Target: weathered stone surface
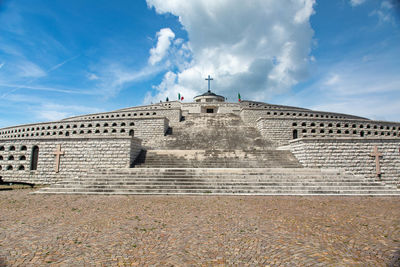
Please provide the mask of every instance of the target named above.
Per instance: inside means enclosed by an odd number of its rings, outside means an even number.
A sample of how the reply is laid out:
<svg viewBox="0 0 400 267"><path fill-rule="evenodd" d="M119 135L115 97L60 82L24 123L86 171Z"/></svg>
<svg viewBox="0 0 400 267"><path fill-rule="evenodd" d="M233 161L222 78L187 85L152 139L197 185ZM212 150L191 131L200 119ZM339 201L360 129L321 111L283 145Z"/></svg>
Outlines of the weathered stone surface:
<svg viewBox="0 0 400 267"><path fill-rule="evenodd" d="M79 175L95 168L128 168L141 150L141 142L138 138L124 137L96 137L94 138L69 138L47 139L7 140L1 140L0 145L4 147L4 151L0 151L0 156L4 157L0 164L1 168L0 175L4 181L20 181L41 184L50 184L68 177ZM30 170L30 161L33 146L39 146L39 157L37 170ZM58 144L61 145L64 155L60 158L59 172L56 172L54 167L55 161L55 157L54 152ZM12 146L16 150L9 150ZM14 159L8 160L11 155ZM11 166L13 170L7 170Z"/></svg>
<svg viewBox="0 0 400 267"><path fill-rule="evenodd" d="M381 179L387 183L396 184L400 184L400 144L398 139L379 139L345 138L339 139L325 138L301 139L291 141L291 150L301 163L306 167L344 168L354 174L369 178L376 178L376 168L375 159L370 155L376 145L383 156L380 160L381 172L382 172Z"/></svg>
<svg viewBox="0 0 400 267"><path fill-rule="evenodd" d="M95 168L125 168L130 166L142 149L153 150L214 150L201 160L208 164L217 153L219 157L224 157L224 153L235 150L235 155L225 154L226 161L232 158L230 165L219 159L225 166L270 167L284 167L281 163L286 161L272 160L265 164L241 164L252 161L245 156L252 157L250 151L262 152L285 149L292 159L291 150L305 167L343 168L369 179L374 166L370 164L371 158L366 158L373 142L385 144L382 148L383 180L388 183L396 183L399 179L399 171L400 123L393 122L375 121L352 115L315 111L302 108L276 105L251 101L243 101L239 103L211 102L196 103L166 102L102 113L77 116L58 121L17 126L0 129L0 175L6 179L39 183L51 183L67 176L84 175L89 170ZM60 173L54 172L54 145L66 146L66 154L62 158ZM32 148L35 144L40 147L40 155L37 171L30 171ZM131 136L141 139L141 143L131 141ZM9 151L8 146L15 144L17 150ZM347 145L342 145L345 138L351 138ZM203 114L208 109L218 113ZM291 140L305 140L300 143ZM24 146L28 149L20 150Z"/></svg>

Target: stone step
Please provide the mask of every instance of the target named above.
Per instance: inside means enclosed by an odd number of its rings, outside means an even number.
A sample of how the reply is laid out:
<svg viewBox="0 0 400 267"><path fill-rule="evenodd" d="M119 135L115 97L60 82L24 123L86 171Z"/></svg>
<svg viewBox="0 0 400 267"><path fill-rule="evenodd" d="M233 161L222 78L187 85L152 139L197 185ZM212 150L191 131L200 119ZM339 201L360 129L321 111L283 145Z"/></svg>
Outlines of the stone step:
<svg viewBox="0 0 400 267"><path fill-rule="evenodd" d="M246 185L236 185L238 186L230 185L212 185L208 184L203 186L185 185L125 185L122 187L119 185L99 185L81 186L77 187L73 185L60 186L56 187L51 187L51 189L66 189L66 190L78 188L89 188L92 190L102 190L104 189L121 190L176 190L180 189L185 190L244 190L268 191L285 190L289 191L320 190L331 190L335 191L348 190L382 190L384 191L389 189L383 186L310 186L264 186L256 185L252 186Z"/></svg>
<svg viewBox="0 0 400 267"><path fill-rule="evenodd" d="M201 182L212 183L216 182L221 183L236 183L246 181L244 182L262 183L260 182L279 183L297 183L301 182L306 183L320 183L324 182L331 183L369 183L369 184L378 182L369 182L361 180L349 179L309 179L305 180L301 179L244 179L230 179L228 178L224 179L212 178L206 179L196 178L194 179L190 178L176 179L154 178L143 177L139 177L136 179L109 179L107 180L99 178L96 179L60 181L59 183L72 182L102 182L111 181L109 182L116 181L123 182L136 181L159 182Z"/></svg>
<svg viewBox="0 0 400 267"><path fill-rule="evenodd" d="M294 174L303 175L314 174L335 175L342 174L343 170L331 169L324 169L302 168L239 168L215 168L211 169L205 168L149 168L143 169L129 168L124 169L96 169L89 171L89 173L104 174L129 174L158 173L162 172L167 173L210 173L239 174L285 174L283 175Z"/></svg>
<svg viewBox="0 0 400 267"><path fill-rule="evenodd" d="M388 186L381 182L344 173L340 170L309 169L303 168L187 168L145 168L141 169L131 168L129 169L101 169L93 170L82 176L64 180L47 188L42 188L37 192L42 193L116 194L225 194L290 195L334 194L338 195L371 195L400 194L400 191L392 186Z"/></svg>
<svg viewBox="0 0 400 267"><path fill-rule="evenodd" d="M169 184L178 185L233 185L237 186L246 185L269 186L298 186L302 185L321 186L384 186L380 183L352 182L319 182L311 181L307 182L303 181L295 182L283 182L277 181L273 182L257 181L219 181L215 180L215 181L163 181L155 180L157 181L145 180L133 180L125 181L117 180L113 181L105 180L100 181L94 180L96 181L73 181L63 182L57 183L57 186L70 185L132 185L171 185Z"/></svg>
<svg viewBox="0 0 400 267"><path fill-rule="evenodd" d="M173 189L163 190L159 189L151 190L143 189L145 190L125 190L121 189L117 190L105 189L99 190L87 188L77 188L66 191L63 189L51 189L47 188L35 193L60 193L69 194L73 193L84 194L160 194L167 195L171 194L212 195L238 195L242 194L257 195L379 195L400 196L399 191L389 190L333 190L329 189L325 190L299 190L295 191L289 190L269 190L265 191L259 190L210 190L207 189L203 190L184 190L180 189L174 190Z"/></svg>

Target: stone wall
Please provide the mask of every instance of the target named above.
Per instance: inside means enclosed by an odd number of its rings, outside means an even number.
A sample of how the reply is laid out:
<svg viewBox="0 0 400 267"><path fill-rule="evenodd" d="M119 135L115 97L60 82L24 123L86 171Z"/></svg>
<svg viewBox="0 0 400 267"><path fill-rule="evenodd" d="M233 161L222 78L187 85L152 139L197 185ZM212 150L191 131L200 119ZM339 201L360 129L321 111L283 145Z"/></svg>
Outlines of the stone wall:
<svg viewBox="0 0 400 267"><path fill-rule="evenodd" d="M281 107L278 109L274 106L267 106L262 107L254 106L248 107L244 106L241 111L240 115L245 123L255 126L257 122L260 118L267 119L300 119L307 120L317 119L346 120L369 120L364 118L359 117L345 114L324 112L301 109L303 110L297 110L293 108L286 107L286 110Z"/></svg>
<svg viewBox="0 0 400 267"><path fill-rule="evenodd" d="M298 139L290 142L291 151L302 164L304 167L333 168L342 168L355 174L363 176L367 178L376 178L376 170L375 157L370 156L375 146L379 147L378 150L383 155L380 160L381 170L382 174L380 178L388 183L400 183L400 139L387 138L377 139L349 138L328 139L316 138L312 139Z"/></svg>
<svg viewBox="0 0 400 267"><path fill-rule="evenodd" d="M216 102L204 102L206 103L200 102L202 103L183 103L182 105L182 109L183 115L201 113L205 113L205 109L208 107L214 108L215 107L216 112L220 114L229 114L227 113L239 114L240 110L240 106L238 103Z"/></svg>
<svg viewBox="0 0 400 267"><path fill-rule="evenodd" d="M18 181L29 182L37 184L50 184L68 177L75 176L96 168L127 168L140 152L141 148L141 140L137 138L125 137L93 137L89 138L62 138L30 139L8 140L0 140L0 175L4 181ZM54 152L58 145L61 145L61 151L65 152L60 158L60 171L56 174L55 167L55 157ZM39 153L37 166L37 170L32 170L32 151L36 145L39 149Z"/></svg>
<svg viewBox="0 0 400 267"><path fill-rule="evenodd" d="M358 137L367 139L386 138L400 138L400 123L365 120L343 119L300 118L261 118L257 120L256 127L264 138L272 141L279 145L286 145L291 140L298 138L333 138L350 137L354 138Z"/></svg>
<svg viewBox="0 0 400 267"><path fill-rule="evenodd" d="M277 145L281 145L288 144L288 141L293 139L292 132L290 125L291 125L291 121L287 120L260 120L258 121L257 122L257 128L263 138L272 142Z"/></svg>
<svg viewBox="0 0 400 267"><path fill-rule="evenodd" d="M132 119L124 118L102 119L95 119L91 121L82 120L70 121L62 121L43 123L24 125L0 129L0 139L19 139L42 138L59 138L88 137L105 137L109 136L116 137L123 137L134 136L147 141L157 137L164 136L168 128L169 123L168 119L161 117L156 117L152 118L140 118Z"/></svg>

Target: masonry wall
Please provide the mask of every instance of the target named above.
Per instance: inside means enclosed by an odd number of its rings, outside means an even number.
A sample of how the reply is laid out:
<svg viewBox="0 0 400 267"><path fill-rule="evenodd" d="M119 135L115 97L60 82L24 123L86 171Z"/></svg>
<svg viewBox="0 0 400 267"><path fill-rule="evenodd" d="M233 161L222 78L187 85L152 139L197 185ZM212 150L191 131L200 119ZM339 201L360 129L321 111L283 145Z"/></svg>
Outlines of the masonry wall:
<svg viewBox="0 0 400 267"><path fill-rule="evenodd" d="M95 119L91 121L84 120L62 121L43 123L24 125L0 129L0 139L19 139L42 138L48 138L101 137L123 137L134 136L140 138L145 142L154 138L164 136L168 128L169 123L168 119L161 117L156 117L152 118L139 118L135 119L131 118Z"/></svg>
<svg viewBox="0 0 400 267"><path fill-rule="evenodd" d="M5 140L0 140L0 175L4 181L20 181L38 184L50 184L68 177L75 176L97 168L127 168L140 152L141 148L141 140L136 138L126 137L93 137L89 138L60 138ZM56 174L55 167L55 157L54 152L58 145L61 145L61 151L65 152L60 158L60 171ZM32 153L34 145L39 148L39 152L37 170L31 170Z"/></svg>
<svg viewBox="0 0 400 267"><path fill-rule="evenodd" d="M291 125L291 121L287 120L258 120L256 129L257 128L264 139L271 141L276 144L279 145L283 145L288 144L289 140L293 139L292 133L290 125Z"/></svg>
<svg viewBox="0 0 400 267"><path fill-rule="evenodd" d="M344 114L316 111L291 107L280 106L274 105L263 105L252 103L241 103L242 108L240 114L244 122L251 125L255 125L258 119L262 118L269 119L328 119L339 120L343 119L352 120L368 120L368 119L356 116Z"/></svg>
<svg viewBox="0 0 400 267"><path fill-rule="evenodd" d="M375 145L378 149L383 155L380 160L381 170L382 174L381 179L389 183L400 184L400 140L391 138L375 139L349 138L329 139L315 138L313 139L302 139L294 140L290 142L292 152L296 157L305 167L342 168L355 174L363 176L367 178L376 178L376 170L375 157L371 156Z"/></svg>
<svg viewBox="0 0 400 267"><path fill-rule="evenodd" d="M206 109L208 107L216 107L216 111L221 114L230 113L239 114L240 110L240 105L237 103L217 102L203 102L199 103L186 103L182 104L182 111L184 115L186 115L192 113L202 113L202 110Z"/></svg>
<svg viewBox="0 0 400 267"><path fill-rule="evenodd" d="M279 145L287 145L289 141L298 138L345 138L361 138L366 139L389 138L400 138L400 123L349 119L332 119L310 118L261 118L257 120L256 127L264 138L272 141Z"/></svg>

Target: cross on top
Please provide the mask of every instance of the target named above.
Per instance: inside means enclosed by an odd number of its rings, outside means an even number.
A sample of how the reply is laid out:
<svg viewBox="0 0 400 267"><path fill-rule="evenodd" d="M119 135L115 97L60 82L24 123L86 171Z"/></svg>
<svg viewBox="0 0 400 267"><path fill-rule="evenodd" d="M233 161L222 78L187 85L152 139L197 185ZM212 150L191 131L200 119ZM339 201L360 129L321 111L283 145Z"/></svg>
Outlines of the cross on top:
<svg viewBox="0 0 400 267"><path fill-rule="evenodd" d="M208 78L204 79L208 81L208 92L211 92L210 87L210 81L214 79L209 76L211 75L208 75Z"/></svg>

